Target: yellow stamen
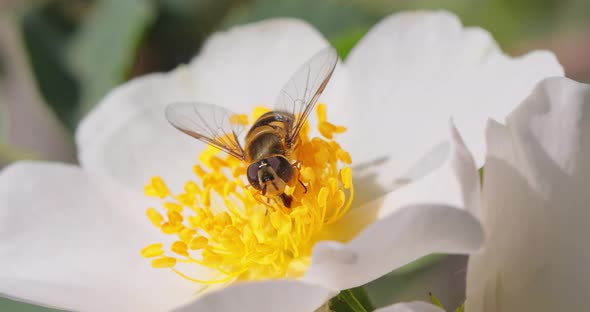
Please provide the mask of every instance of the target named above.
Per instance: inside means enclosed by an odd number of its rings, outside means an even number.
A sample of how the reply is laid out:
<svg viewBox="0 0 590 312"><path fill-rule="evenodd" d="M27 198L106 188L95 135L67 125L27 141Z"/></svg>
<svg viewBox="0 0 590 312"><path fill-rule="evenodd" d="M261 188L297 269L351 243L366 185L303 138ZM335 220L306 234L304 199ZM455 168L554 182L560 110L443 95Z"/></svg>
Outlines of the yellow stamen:
<svg viewBox="0 0 590 312"><path fill-rule="evenodd" d="M152 267L155 268L173 268L176 264L177 260L175 258L171 257L163 257L156 259L152 260Z"/></svg>
<svg viewBox="0 0 590 312"><path fill-rule="evenodd" d="M248 115L244 114L238 114L230 116L230 123L238 125L244 125L244 126L248 124Z"/></svg>
<svg viewBox="0 0 590 312"><path fill-rule="evenodd" d="M173 195L160 177L153 177L144 190L146 195L163 199L163 214L154 208L149 208L146 213L150 221L165 234L177 237L169 247L170 252L164 252L162 243L150 244L140 252L143 257L152 259L152 268L169 268L184 279L203 284L216 284L236 281L291 277L295 278L303 276L309 264L312 248L319 239L331 238L324 230L328 224L336 223L350 208L353 196L352 170L345 165L351 163L350 155L333 140L334 135L345 131L344 127L337 126L328 122L325 105L319 104L317 109L320 137L308 138L309 126L305 124L300 133L299 142L289 156L295 163L295 174L284 192L292 197L291 208L286 208L278 198L268 198L247 184L244 176L248 165L211 147L205 149L199 156L200 163L192 168L197 179L185 183L182 193ZM176 264L207 266L217 277L213 279L187 275ZM229 122L246 125L248 118L244 115L234 115ZM251 120L255 120L269 110L265 108L255 108Z"/></svg>
<svg viewBox="0 0 590 312"><path fill-rule="evenodd" d="M160 177L152 177L150 184L146 185L144 191L147 196L155 196L160 198L164 198L170 194L170 192L168 188L164 182Z"/></svg>
<svg viewBox="0 0 590 312"><path fill-rule="evenodd" d="M155 243L145 247L141 252L141 255L146 258L150 258L163 255L165 253L162 249L163 244L161 243Z"/></svg>
<svg viewBox="0 0 590 312"><path fill-rule="evenodd" d="M206 246L208 245L208 239L205 237L201 236L197 236L192 239L189 244L189 248L192 250L197 250L202 249Z"/></svg>
<svg viewBox="0 0 590 312"><path fill-rule="evenodd" d="M151 208L150 206L146 212L147 215L150 220L154 226L159 227L157 228L161 227L163 220L163 218L161 214L154 208Z"/></svg>

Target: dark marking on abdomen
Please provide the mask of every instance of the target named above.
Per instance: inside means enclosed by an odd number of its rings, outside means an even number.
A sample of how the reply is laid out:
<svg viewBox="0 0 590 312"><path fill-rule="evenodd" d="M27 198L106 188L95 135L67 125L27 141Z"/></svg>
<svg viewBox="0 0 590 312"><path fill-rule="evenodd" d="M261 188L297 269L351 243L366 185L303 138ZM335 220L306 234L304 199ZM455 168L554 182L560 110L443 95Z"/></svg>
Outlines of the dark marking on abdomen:
<svg viewBox="0 0 590 312"><path fill-rule="evenodd" d="M249 135L258 128L265 126L269 126L275 129L280 128L286 129L285 128L288 124L292 122L293 118L287 114L273 111L270 111L260 116L252 126L247 134Z"/></svg>
<svg viewBox="0 0 590 312"><path fill-rule="evenodd" d="M293 119L289 114L280 112L270 111L259 117L250 129L246 137L246 145L245 152L246 160L254 162L277 154L285 156L286 152L285 137Z"/></svg>

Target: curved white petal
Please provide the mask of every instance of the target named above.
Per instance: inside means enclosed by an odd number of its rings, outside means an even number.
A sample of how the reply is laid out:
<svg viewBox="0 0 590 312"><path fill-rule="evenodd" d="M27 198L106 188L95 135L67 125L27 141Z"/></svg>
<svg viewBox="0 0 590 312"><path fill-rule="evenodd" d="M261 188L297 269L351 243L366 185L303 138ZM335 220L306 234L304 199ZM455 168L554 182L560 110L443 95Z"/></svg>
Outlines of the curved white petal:
<svg viewBox="0 0 590 312"><path fill-rule="evenodd" d="M347 125L352 136L350 146L371 146L350 150L354 163L371 164L377 159L383 160L383 166L374 167L371 172L379 177L380 184L389 190L394 180L407 178L407 171L418 164L422 155L444 141L446 122L451 116L474 156L478 166L482 166L484 153L483 134L486 120L491 117L501 121L531 91L535 83L547 76L563 75L563 70L550 52L534 52L518 58L510 58L501 52L488 32L478 28L463 28L456 16L446 12L410 12L393 15L381 21L359 42L346 59L346 65L355 94L353 98L357 105L353 112L366 117L359 118Z"/></svg>
<svg viewBox="0 0 590 312"><path fill-rule="evenodd" d="M314 247L311 264L304 279L338 290L350 288L362 285L422 256L432 253L468 253L478 250L483 242L483 231L477 217L479 200L479 179L474 162L455 129L451 127L449 145L446 161L435 170L415 182L355 209L346 215L337 226L351 232L378 218L348 243L320 242Z"/></svg>
<svg viewBox="0 0 590 312"><path fill-rule="evenodd" d="M411 302L409 303L401 303L377 309L375 312L445 312L440 308L428 303L422 302Z"/></svg>
<svg viewBox="0 0 590 312"><path fill-rule="evenodd" d="M488 150L484 178L482 217L488 238L484 252L470 257L468 269L466 311L585 311L590 309L590 273L586 268L590 259L590 249L587 242L590 232L588 224L590 218L588 185L590 181L590 87L564 78L553 78L542 81L524 103L508 117L506 126L490 121L487 131L487 146Z"/></svg>
<svg viewBox="0 0 590 312"><path fill-rule="evenodd" d="M168 74L149 75L132 81L113 90L82 122L78 130L76 140L78 145L80 162L84 168L105 173L135 188L141 188L152 175L162 174L175 187L192 176L191 168L204 144L177 131L165 120L164 107L172 102L201 101L223 106L239 113L250 113L253 107L259 105L271 106L283 85L297 69L313 54L329 44L315 29L304 22L291 19L275 19L230 29L229 31L215 34L206 42L201 52L189 65L181 67Z"/></svg>
<svg viewBox="0 0 590 312"><path fill-rule="evenodd" d="M144 246L161 238L161 234L150 226L142 212L149 202L90 175L73 166L51 163L19 163L0 171L0 295L21 300L71 310L98 311L160 311L170 309L190 300L198 288L195 284L186 282L170 271L159 271L150 267L148 260L141 258L140 251Z"/></svg>
<svg viewBox="0 0 590 312"><path fill-rule="evenodd" d="M232 311L257 312L269 312L280 311L289 312L314 311L336 294L330 290L323 287L306 283L301 281L289 280L269 280L271 281L241 283L229 287L217 292L213 292L205 295L194 302L176 310L179 312L184 311L188 312L197 311L219 312Z"/></svg>

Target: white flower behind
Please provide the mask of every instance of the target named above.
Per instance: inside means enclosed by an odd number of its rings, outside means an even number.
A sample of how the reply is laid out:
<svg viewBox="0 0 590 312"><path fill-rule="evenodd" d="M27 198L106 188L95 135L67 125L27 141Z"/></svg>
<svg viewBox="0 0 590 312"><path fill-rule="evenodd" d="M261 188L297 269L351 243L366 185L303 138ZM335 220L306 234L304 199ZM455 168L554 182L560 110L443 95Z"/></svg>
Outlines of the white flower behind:
<svg viewBox="0 0 590 312"><path fill-rule="evenodd" d="M431 304L423 302L410 302L408 303L400 303L381 308L374 311L376 312L445 312L444 310Z"/></svg>
<svg viewBox="0 0 590 312"><path fill-rule="evenodd" d="M536 83L546 76L563 76L563 70L551 52L537 51L515 58L509 57L502 52L488 32L479 28L463 28L457 17L447 12L411 12L387 17L370 30L350 53L345 62L353 95L348 109L361 118L346 121L350 135L345 140L353 135L371 139L371 150L366 149L353 151L352 156L356 163L369 165L377 160L383 161L381 168L369 167L363 174L376 176L382 187L387 190L420 178L430 170L426 163L435 166L445 152L446 131L448 119L452 118L479 167L483 166L485 152L483 135L486 120L490 117L500 121L530 93ZM365 127L366 118L371 120L371 127ZM364 194L374 194L374 188Z"/></svg>
<svg viewBox="0 0 590 312"><path fill-rule="evenodd" d="M487 156L484 176L482 218L487 234L487 240L484 253L471 256L468 267L466 311L515 311L586 311L590 309L590 273L586 268L590 260L590 248L587 243L590 232L590 194L587 189L590 182L590 85L586 85L564 78L551 78L540 83L526 100L508 117L506 127L490 120L487 130Z"/></svg>
<svg viewBox="0 0 590 312"><path fill-rule="evenodd" d="M286 19L271 20L239 27L212 36L194 61L167 74L156 74L136 79L112 91L81 124L76 136L82 168L48 163L21 163L0 172L0 292L5 296L66 309L93 311L112 310L168 310L183 306L188 309L274 311L281 305L283 311L314 310L341 289L362 285L408 262L432 252L469 253L479 249L484 238L478 219L479 180L475 163L449 118L457 122L478 160L484 152L477 133L484 125L479 122L490 116L503 117L543 76L563 74L561 68L550 53L535 53L513 61L502 55L485 31L462 28L456 17L444 12L422 12L393 15L379 24L358 44L345 63L338 66L321 102L327 103L330 121L350 128L340 142L352 154L357 203L333 228L328 241L316 244L306 276L299 280L281 280L239 284L199 296L202 285L188 282L170 272L149 268L148 261L138 256L139 249L163 236L152 228L142 211L154 203L138 194L152 175L162 175L174 190L193 177L191 169L204 145L179 133L165 122L163 107L175 101L202 101L221 105L240 113L248 113L253 105L271 105L282 84L309 56L329 44L317 31L301 21ZM195 270L207 275L207 270L195 266Z"/></svg>

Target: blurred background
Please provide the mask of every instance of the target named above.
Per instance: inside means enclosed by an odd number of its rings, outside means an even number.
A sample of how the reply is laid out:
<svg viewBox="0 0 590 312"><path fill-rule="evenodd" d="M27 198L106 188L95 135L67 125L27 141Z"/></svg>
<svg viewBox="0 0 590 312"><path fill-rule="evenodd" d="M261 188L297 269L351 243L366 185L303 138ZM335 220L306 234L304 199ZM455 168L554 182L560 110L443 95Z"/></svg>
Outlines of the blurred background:
<svg viewBox="0 0 590 312"><path fill-rule="evenodd" d="M199 50L203 42L212 32L240 24L278 16L288 16L304 19L320 30L344 57L369 28L385 16L403 10L430 9L446 9L458 15L466 26L481 26L490 31L506 53L516 56L539 48L552 50L563 65L567 76L579 81L590 82L590 0L479 0L191 0L0 0L0 168L12 162L25 159L36 159L75 162L73 133L79 120L113 87L139 75L170 70L179 64L188 62ZM370 300L378 306L402 300L427 300L429 291L434 292L448 309L453 309L463 301L463 294L450 289L462 289L466 261L465 257L437 255L428 257L388 275L364 287ZM0 311L51 311L44 308L23 304L0 298Z"/></svg>

